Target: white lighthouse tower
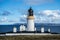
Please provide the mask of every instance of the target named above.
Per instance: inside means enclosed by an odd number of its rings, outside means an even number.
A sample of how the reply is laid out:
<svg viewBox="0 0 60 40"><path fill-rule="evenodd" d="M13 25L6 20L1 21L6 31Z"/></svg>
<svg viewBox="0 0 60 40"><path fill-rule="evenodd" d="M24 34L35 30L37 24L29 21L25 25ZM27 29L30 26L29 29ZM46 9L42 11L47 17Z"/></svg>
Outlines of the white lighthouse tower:
<svg viewBox="0 0 60 40"><path fill-rule="evenodd" d="M34 17L32 8L30 6L30 9L28 11L27 22L27 31L35 31L34 24Z"/></svg>

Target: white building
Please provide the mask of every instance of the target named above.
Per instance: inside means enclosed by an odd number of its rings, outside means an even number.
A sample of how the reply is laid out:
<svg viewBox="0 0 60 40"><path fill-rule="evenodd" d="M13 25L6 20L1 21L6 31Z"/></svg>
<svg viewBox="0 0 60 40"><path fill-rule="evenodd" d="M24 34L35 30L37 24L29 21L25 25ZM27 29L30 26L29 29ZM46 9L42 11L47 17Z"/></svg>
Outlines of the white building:
<svg viewBox="0 0 60 40"><path fill-rule="evenodd" d="M26 27L23 25L20 26L20 31L26 31Z"/></svg>
<svg viewBox="0 0 60 40"><path fill-rule="evenodd" d="M34 19L33 10L30 8L28 11L29 15L28 13L27 20L27 31L35 31L34 23Z"/></svg>
<svg viewBox="0 0 60 40"><path fill-rule="evenodd" d="M49 27L48 32L50 32L50 28Z"/></svg>
<svg viewBox="0 0 60 40"><path fill-rule="evenodd" d="M13 29L13 32L17 32L17 28L15 26Z"/></svg>
<svg viewBox="0 0 60 40"><path fill-rule="evenodd" d="M44 33L44 27L41 27L41 33Z"/></svg>
<svg viewBox="0 0 60 40"><path fill-rule="evenodd" d="M36 28L35 26L35 30L36 32Z"/></svg>

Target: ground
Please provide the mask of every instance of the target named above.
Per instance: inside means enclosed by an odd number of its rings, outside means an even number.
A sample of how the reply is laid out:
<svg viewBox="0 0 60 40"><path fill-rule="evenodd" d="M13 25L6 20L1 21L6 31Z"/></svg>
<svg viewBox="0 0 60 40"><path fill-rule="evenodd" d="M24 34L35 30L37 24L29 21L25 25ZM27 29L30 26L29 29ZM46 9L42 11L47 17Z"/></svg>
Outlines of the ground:
<svg viewBox="0 0 60 40"><path fill-rule="evenodd" d="M60 40L60 35L19 35L17 36L0 36L0 40Z"/></svg>

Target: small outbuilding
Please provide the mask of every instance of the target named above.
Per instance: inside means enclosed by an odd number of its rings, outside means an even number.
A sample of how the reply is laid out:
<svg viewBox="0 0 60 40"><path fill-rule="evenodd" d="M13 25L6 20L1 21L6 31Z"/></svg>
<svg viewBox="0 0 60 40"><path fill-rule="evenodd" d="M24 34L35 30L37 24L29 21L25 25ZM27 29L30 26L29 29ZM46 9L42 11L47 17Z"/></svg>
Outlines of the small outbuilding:
<svg viewBox="0 0 60 40"><path fill-rule="evenodd" d="M20 25L20 31L26 31L26 27L24 25Z"/></svg>
<svg viewBox="0 0 60 40"><path fill-rule="evenodd" d="M44 33L44 27L41 27L41 33Z"/></svg>
<svg viewBox="0 0 60 40"><path fill-rule="evenodd" d="M17 32L17 28L14 26L13 28L13 32Z"/></svg>

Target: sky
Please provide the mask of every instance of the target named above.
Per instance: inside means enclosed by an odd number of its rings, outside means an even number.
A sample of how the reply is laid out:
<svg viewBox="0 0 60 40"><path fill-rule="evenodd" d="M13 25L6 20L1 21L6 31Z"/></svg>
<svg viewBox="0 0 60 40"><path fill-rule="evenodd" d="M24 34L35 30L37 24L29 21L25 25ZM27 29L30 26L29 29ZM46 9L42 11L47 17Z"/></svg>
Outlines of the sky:
<svg viewBox="0 0 60 40"><path fill-rule="evenodd" d="M28 10L31 6L33 10L34 12L35 21L34 19L35 23L60 23L60 0L0 0L0 24L8 24L21 23L27 23L27 18Z"/></svg>

